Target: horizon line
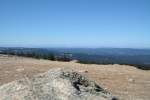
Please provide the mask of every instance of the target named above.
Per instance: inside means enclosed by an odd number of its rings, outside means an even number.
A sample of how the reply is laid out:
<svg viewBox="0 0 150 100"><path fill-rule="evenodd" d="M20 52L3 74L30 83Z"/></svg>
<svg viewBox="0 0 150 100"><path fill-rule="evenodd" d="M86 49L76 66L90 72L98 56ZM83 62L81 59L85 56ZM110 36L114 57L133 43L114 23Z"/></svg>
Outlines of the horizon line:
<svg viewBox="0 0 150 100"><path fill-rule="evenodd" d="M104 49L102 48L109 49L150 49L149 47L144 47L146 48L142 47L143 48L137 47L68 47L62 46L54 47L50 47L46 46L48 47L44 47L40 46L42 47L38 46L32 46L34 47L30 46L0 46L0 48L43 48L48 49L52 48L53 49L57 48L64 49L62 48L67 49Z"/></svg>

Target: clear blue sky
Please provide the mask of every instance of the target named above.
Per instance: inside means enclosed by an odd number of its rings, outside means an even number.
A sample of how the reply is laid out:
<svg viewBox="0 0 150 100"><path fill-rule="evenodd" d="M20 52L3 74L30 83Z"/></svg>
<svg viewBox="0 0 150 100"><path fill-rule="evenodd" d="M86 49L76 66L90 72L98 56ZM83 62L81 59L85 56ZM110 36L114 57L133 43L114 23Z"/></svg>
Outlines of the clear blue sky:
<svg viewBox="0 0 150 100"><path fill-rule="evenodd" d="M0 0L0 46L5 46L38 47L102 47L137 48L150 48L150 0Z"/></svg>

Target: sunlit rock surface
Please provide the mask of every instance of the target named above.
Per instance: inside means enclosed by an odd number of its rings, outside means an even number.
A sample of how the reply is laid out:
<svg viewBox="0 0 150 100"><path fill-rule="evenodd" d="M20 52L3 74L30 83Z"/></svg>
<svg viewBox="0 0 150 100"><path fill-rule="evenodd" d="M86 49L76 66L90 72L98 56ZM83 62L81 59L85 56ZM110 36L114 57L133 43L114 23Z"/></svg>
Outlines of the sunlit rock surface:
<svg viewBox="0 0 150 100"><path fill-rule="evenodd" d="M45 73L34 76L31 78L26 78L19 80L0 86L0 100L117 100L112 95L103 89L98 85L96 83L89 80L85 77L71 70L61 69L62 68L58 68L56 69L52 69Z"/></svg>

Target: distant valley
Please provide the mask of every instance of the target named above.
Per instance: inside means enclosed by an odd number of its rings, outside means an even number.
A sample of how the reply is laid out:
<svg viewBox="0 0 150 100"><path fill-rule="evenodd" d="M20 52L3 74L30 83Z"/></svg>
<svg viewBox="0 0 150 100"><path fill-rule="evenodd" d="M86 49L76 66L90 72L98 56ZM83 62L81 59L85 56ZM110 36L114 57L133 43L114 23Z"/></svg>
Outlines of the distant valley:
<svg viewBox="0 0 150 100"><path fill-rule="evenodd" d="M56 60L56 56L57 57L60 57L58 59L66 61L72 60L76 60L80 63L93 64L119 64L128 65L132 65L136 67L141 69L148 70L150 69L150 49L139 49L121 48L11 48L1 47L0 49L0 53L3 54L15 55L22 56L32 57L33 56L35 58L43 58L48 59L48 55L50 55L50 60Z"/></svg>

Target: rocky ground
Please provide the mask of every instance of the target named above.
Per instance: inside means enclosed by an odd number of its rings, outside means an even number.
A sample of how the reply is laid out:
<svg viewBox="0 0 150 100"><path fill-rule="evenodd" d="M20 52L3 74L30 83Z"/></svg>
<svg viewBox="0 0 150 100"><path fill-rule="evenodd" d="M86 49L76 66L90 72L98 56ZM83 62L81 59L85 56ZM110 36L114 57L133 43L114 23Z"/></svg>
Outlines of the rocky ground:
<svg viewBox="0 0 150 100"><path fill-rule="evenodd" d="M35 75L31 78L26 77L26 78L11 82L7 84L0 86L0 100L116 100L118 99L108 92L99 86L99 85L80 74L71 70L66 69L62 68L53 68L46 72L41 74Z"/></svg>
<svg viewBox="0 0 150 100"><path fill-rule="evenodd" d="M138 69L134 67L125 65L105 65L85 64L81 64L73 62L61 62L45 60L41 60L29 58L12 56L0 55L0 85L2 85L15 80L24 78L28 77L30 78L34 75L38 73L42 73L47 71L52 68L61 68L72 69L83 75L87 76L90 80L93 80L103 88L109 91L120 99L123 100L149 100L150 96L150 71L146 71Z"/></svg>

